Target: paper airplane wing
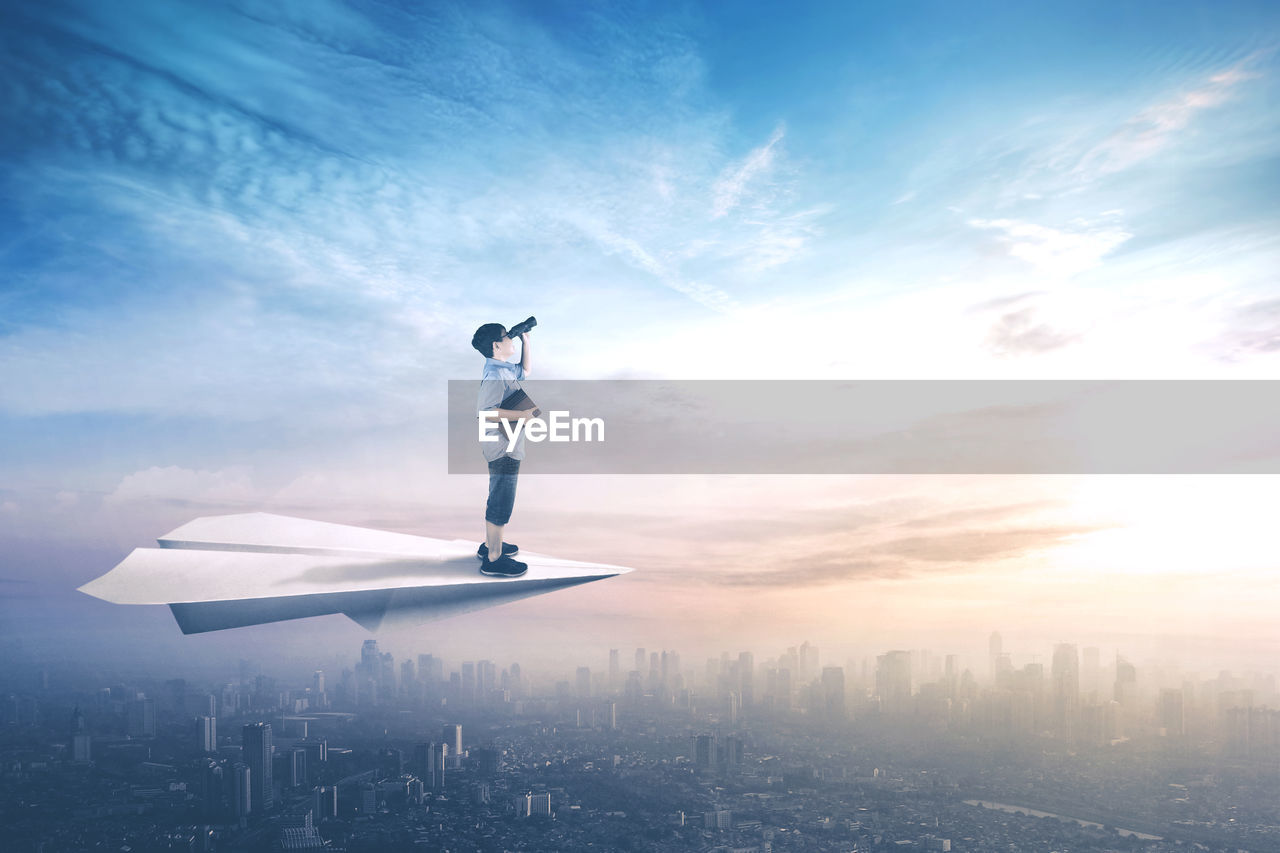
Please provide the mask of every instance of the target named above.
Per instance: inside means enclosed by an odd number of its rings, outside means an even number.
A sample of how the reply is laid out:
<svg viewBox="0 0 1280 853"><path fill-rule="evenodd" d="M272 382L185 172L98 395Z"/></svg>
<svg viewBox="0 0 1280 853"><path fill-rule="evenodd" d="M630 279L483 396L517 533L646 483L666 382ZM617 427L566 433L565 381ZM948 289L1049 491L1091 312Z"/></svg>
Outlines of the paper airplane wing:
<svg viewBox="0 0 1280 853"><path fill-rule="evenodd" d="M396 622L441 618L629 572L629 568L567 560L521 551L518 559L528 564L527 574L513 579L480 575L475 542L437 539L262 513L197 518L158 539L159 548L138 548L109 572L79 588L84 593L117 604L168 604L184 635L342 612L371 631Z"/></svg>

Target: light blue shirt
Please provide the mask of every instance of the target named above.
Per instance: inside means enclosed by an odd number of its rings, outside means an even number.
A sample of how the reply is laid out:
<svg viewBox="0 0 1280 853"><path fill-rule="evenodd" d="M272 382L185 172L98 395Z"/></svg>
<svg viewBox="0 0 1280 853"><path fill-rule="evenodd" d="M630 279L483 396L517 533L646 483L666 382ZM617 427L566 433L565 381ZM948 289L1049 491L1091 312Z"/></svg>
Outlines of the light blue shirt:
<svg viewBox="0 0 1280 853"><path fill-rule="evenodd" d="M519 364L488 357L485 361L478 398L478 412L498 410L500 403L517 390L523 390L521 383L525 376L523 367ZM486 461L491 462L505 455L521 461L524 457L524 434L522 430L511 452L507 452L508 437L500 422L491 420L490 434L499 437L497 442L480 442Z"/></svg>

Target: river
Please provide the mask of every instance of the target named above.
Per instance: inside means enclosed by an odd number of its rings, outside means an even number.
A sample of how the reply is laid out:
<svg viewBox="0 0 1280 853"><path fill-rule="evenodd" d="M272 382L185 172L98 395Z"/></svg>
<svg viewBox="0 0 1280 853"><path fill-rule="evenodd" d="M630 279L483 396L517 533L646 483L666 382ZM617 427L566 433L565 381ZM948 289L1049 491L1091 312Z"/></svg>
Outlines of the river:
<svg viewBox="0 0 1280 853"><path fill-rule="evenodd" d="M1010 813L1021 813L1035 817L1050 817L1062 820L1074 821L1081 826L1099 828L1105 828L1100 823L1038 810L1026 807L980 800L963 800L965 804L1004 811ZM1121 836L1131 836L1143 840L1163 840L1162 837L1128 829L1118 828L1116 830Z"/></svg>

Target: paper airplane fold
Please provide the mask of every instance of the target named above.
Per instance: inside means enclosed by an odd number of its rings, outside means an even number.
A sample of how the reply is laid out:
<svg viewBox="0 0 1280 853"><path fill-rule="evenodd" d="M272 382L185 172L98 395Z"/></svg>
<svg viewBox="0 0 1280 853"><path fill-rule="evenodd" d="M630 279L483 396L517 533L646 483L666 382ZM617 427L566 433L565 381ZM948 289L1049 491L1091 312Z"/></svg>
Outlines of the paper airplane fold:
<svg viewBox="0 0 1280 853"><path fill-rule="evenodd" d="M168 605L184 635L324 615L342 613L372 631L393 623L433 620L630 572L629 568L561 559L522 550L517 559L528 564L528 573L514 579L480 575L475 541L438 539L262 513L199 517L158 539L159 548L137 548L112 570L79 588L82 592L115 604Z"/></svg>

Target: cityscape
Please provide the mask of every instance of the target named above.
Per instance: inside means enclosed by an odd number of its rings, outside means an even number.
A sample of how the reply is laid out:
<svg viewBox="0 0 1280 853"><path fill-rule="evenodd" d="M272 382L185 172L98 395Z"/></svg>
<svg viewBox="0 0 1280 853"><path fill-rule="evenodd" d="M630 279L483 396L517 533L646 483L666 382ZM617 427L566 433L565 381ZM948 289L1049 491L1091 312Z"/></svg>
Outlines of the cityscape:
<svg viewBox="0 0 1280 853"><path fill-rule="evenodd" d="M273 853L279 851L491 853L1280 853L1280 542L1273 532L1280 499L1280 2L818 2L374 0L0 1L0 853ZM523 399L545 412L608 423L608 441L481 443L472 418Z"/></svg>
<svg viewBox="0 0 1280 853"><path fill-rule="evenodd" d="M303 676L249 658L230 664L225 682L209 683L175 672L121 682L83 665L40 663L11 640L0 685L0 810L5 850L361 851L414 850L964 851L1274 851L1280 846L1280 706L1275 673L1188 672L1168 662L1130 660L1120 652L1062 642L1044 650L1011 648L993 631L985 661L919 649L889 650L859 659L827 660L810 641L762 656L747 650L694 661L673 650L615 648L558 672L529 672L516 661L446 660L427 652L398 658L368 638L357 656Z"/></svg>

